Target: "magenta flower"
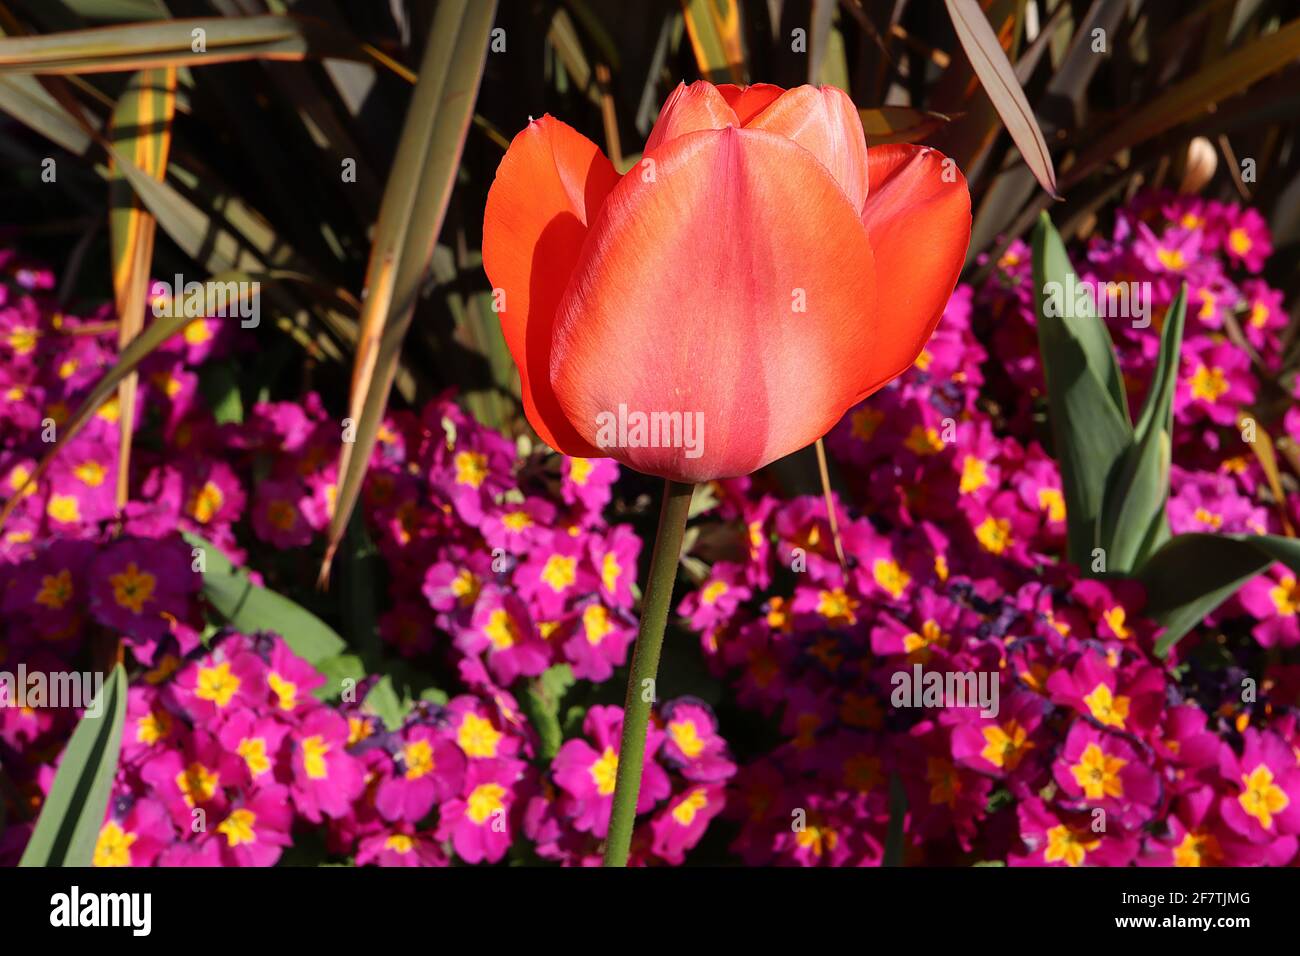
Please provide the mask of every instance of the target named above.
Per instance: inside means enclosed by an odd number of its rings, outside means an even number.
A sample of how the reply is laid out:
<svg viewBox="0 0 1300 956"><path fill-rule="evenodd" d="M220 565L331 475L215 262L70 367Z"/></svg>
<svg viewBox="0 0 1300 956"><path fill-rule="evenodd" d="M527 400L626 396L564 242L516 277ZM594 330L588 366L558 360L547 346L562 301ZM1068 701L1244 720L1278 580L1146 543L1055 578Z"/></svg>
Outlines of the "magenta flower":
<svg viewBox="0 0 1300 956"><path fill-rule="evenodd" d="M240 642L229 640L220 644L209 654L185 666L177 676L174 686L177 700L196 721L219 720L242 709L258 707L266 698L266 667L257 655L241 646Z"/></svg>
<svg viewBox="0 0 1300 956"><path fill-rule="evenodd" d="M1282 837L1293 838L1300 830L1300 769L1295 752L1274 733L1257 731L1252 728L1245 731L1243 749L1239 757L1225 742L1220 752L1220 772L1230 788L1229 794L1220 799L1220 812L1228 827L1252 843L1266 843Z"/></svg>
<svg viewBox="0 0 1300 956"><path fill-rule="evenodd" d="M274 865L279 859L284 847L291 845L290 831L293 815L287 788L277 783L253 790L234 803L209 838L217 845L222 866L267 867Z"/></svg>
<svg viewBox="0 0 1300 956"><path fill-rule="evenodd" d="M651 821L652 852L674 866L684 863L686 853L699 842L713 817L722 811L725 805L724 788L719 785L698 784L689 788L671 800Z"/></svg>
<svg viewBox="0 0 1300 956"><path fill-rule="evenodd" d="M396 773L379 784L374 804L386 820L418 823L427 815L435 804L459 793L464 779L466 762L461 750L445 733L423 724L405 729L394 741Z"/></svg>
<svg viewBox="0 0 1300 956"><path fill-rule="evenodd" d="M1135 665L1122 671L1115 670L1105 658L1092 650L1080 655L1070 668L1057 670L1047 681L1046 688L1054 702L1066 705L1096 722L1098 726L1124 732L1147 733L1157 723L1163 705L1165 682L1159 670L1148 666Z"/></svg>
<svg viewBox="0 0 1300 956"><path fill-rule="evenodd" d="M1116 734L1100 731L1080 719L1071 724L1064 746L1053 765L1053 775L1064 796L1089 808L1100 808L1126 825L1143 822L1156 812L1160 789L1156 775L1132 746Z"/></svg>
<svg viewBox="0 0 1300 956"><path fill-rule="evenodd" d="M567 600L591 591L598 585L586 559L587 544L582 537L556 531L539 533L536 546L515 572L514 581L521 596L537 609L538 614L545 620L557 618L563 613Z"/></svg>
<svg viewBox="0 0 1300 956"><path fill-rule="evenodd" d="M95 618L105 626L142 641L157 640L169 631L169 619L188 618L193 600L201 585L201 578L191 567L190 548L177 539L154 541L124 538L101 552L92 565L89 574L91 585L91 609Z"/></svg>
<svg viewBox="0 0 1300 956"><path fill-rule="evenodd" d="M661 756L667 765L679 771L688 781L704 783L718 782L733 776L737 768L730 758L726 741L718 734L716 718L706 704L691 698L680 698L667 704L662 708L660 720L665 734Z"/></svg>
<svg viewBox="0 0 1300 956"><path fill-rule="evenodd" d="M167 749L147 761L140 770L140 778L151 786L153 796L163 803L178 828L184 833L205 833L229 806L227 788L235 786L244 775L238 758L228 754L211 734L197 729L178 749Z"/></svg>
<svg viewBox="0 0 1300 956"><path fill-rule="evenodd" d="M449 862L438 841L429 832L418 832L409 824L399 823L392 827L378 830L361 838L354 860L358 866L373 865L384 867L431 867L448 866Z"/></svg>
<svg viewBox="0 0 1300 956"><path fill-rule="evenodd" d="M92 867L146 867L152 865L164 848L174 840L174 829L165 807L158 801L146 798L120 797L110 801L106 819L97 839L92 859Z"/></svg>
<svg viewBox="0 0 1300 956"><path fill-rule="evenodd" d="M1024 854L1013 853L1007 858L1010 865L1071 867L1086 866L1123 866L1132 861L1138 849L1137 840L1117 828L1100 829L1094 825L1094 816L1089 813L1074 813L1052 809L1039 798L1031 797L1020 803L1017 810L1020 826L1020 836L1026 849Z"/></svg>
<svg viewBox="0 0 1300 956"><path fill-rule="evenodd" d="M296 655L282 639L276 638L273 645L267 667L265 680L272 710L284 716L308 709L316 704L312 692L325 685L326 678L304 660Z"/></svg>
<svg viewBox="0 0 1300 956"><path fill-rule="evenodd" d="M284 549L300 548L309 544L313 537L313 529L302 510L308 494L300 482L293 480L271 480L259 484L256 489L252 515L254 529L258 537L277 548Z"/></svg>
<svg viewBox="0 0 1300 956"><path fill-rule="evenodd" d="M504 759L496 761L474 761L465 775L463 794L442 804L439 811L438 839L451 842L457 856L469 863L496 862L502 858L511 845L513 830L511 818L515 795L513 787L522 774L523 762Z"/></svg>
<svg viewBox="0 0 1300 956"><path fill-rule="evenodd" d="M311 822L320 822L323 817L339 818L349 813L351 804L363 791L365 783L360 763L345 751L350 737L348 723L335 712L323 708L312 711L302 722L292 744L293 799L300 812Z"/></svg>
<svg viewBox="0 0 1300 956"><path fill-rule="evenodd" d="M479 597L469 626L460 628L455 643L464 653L474 655L486 653L486 664L498 681L507 686L520 676L534 676L544 671L550 660L550 648L537 634L527 608L517 595L493 586L484 589Z"/></svg>
<svg viewBox="0 0 1300 956"><path fill-rule="evenodd" d="M1237 598L1244 609L1256 619L1252 632L1260 645L1267 648L1278 647L1285 648L1300 645L1300 591L1295 574L1283 565L1276 564L1266 573L1251 579L1238 593Z"/></svg>
<svg viewBox="0 0 1300 956"><path fill-rule="evenodd" d="M623 716L621 707L599 706L591 707L584 720L583 731L588 739L571 739L563 745L553 761L551 771L556 784L567 794L570 802L570 815L577 830L603 839L608 830L618 763L618 752ZM647 812L670 792L671 786L667 773L653 758L664 739L664 732L652 726L648 734L645 763L637 808L638 814Z"/></svg>
<svg viewBox="0 0 1300 956"><path fill-rule="evenodd" d="M623 613L611 610L598 601L592 600L573 612L570 627L572 634L563 644L565 658L572 666L574 677L599 683L609 679L616 668L626 661L628 647L635 637L635 623Z"/></svg>
<svg viewBox="0 0 1300 956"><path fill-rule="evenodd" d="M611 487L620 474L617 463L612 458L584 459L567 457L562 458L562 476L561 495L564 502L571 505L578 504L592 515L598 515L609 502L612 494Z"/></svg>
<svg viewBox="0 0 1300 956"><path fill-rule="evenodd" d="M616 525L603 537L593 534L589 539L589 558L599 580L599 592L603 600L612 608L631 609L634 603L632 588L637 574L637 563L641 547L640 539L631 528L625 525Z"/></svg>
<svg viewBox="0 0 1300 956"><path fill-rule="evenodd" d="M268 785L286 775L281 753L283 743L290 730L289 726L273 718L259 716L250 710L237 710L228 716L218 733L219 742L227 751L236 754L243 760L247 782L260 786Z"/></svg>

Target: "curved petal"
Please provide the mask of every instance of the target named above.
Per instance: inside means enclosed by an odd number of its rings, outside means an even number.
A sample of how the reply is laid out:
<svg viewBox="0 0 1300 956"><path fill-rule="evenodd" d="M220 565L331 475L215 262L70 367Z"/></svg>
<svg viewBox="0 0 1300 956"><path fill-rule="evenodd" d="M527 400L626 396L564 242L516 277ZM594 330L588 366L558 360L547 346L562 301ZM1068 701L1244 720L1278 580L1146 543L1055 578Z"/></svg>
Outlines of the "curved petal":
<svg viewBox="0 0 1300 956"><path fill-rule="evenodd" d="M964 263L971 234L970 196L966 181L956 164L932 148L907 144L873 147L868 151L871 191L861 214L876 256L877 272L887 282L880 290L880 307L887 315L888 334L873 346L873 373L862 398L909 368L921 352L943 313Z"/></svg>
<svg viewBox="0 0 1300 956"><path fill-rule="evenodd" d="M733 109L737 116L740 125L744 126L784 92L783 88L770 84L761 83L742 87L731 84L722 84L717 86L718 91Z"/></svg>
<svg viewBox="0 0 1300 956"><path fill-rule="evenodd" d="M580 438L562 414L549 385L550 348L554 315L593 218L620 177L598 147L572 128L548 115L530 125L515 137L499 167L485 206L483 241L483 266L495 289L504 291L504 307L500 313L504 338L520 373L523 404L527 419L545 442L564 453L580 457L604 457Z"/></svg>
<svg viewBox="0 0 1300 956"><path fill-rule="evenodd" d="M869 174L866 141L859 113L847 94L833 86L814 87L805 85L786 91L744 125L751 129L762 129L785 136L812 153L827 169L844 190L855 210L860 213L868 193Z"/></svg>
<svg viewBox="0 0 1300 956"><path fill-rule="evenodd" d="M645 145L646 153L685 133L709 129L719 129L729 125L738 126L740 121L717 87L705 81L697 81L688 86L681 82L664 104Z"/></svg>
<svg viewBox="0 0 1300 956"><path fill-rule="evenodd" d="M588 238L557 315L551 365L552 386L562 407L585 440L639 471L685 482L746 474L817 439L837 421L863 387L863 362L874 341L876 272L867 233L837 184L811 154L783 137L763 131L729 128L685 134L657 150L654 181L630 175L611 193ZM675 412L677 429L656 435L647 428L637 441L635 413L671 423Z"/></svg>

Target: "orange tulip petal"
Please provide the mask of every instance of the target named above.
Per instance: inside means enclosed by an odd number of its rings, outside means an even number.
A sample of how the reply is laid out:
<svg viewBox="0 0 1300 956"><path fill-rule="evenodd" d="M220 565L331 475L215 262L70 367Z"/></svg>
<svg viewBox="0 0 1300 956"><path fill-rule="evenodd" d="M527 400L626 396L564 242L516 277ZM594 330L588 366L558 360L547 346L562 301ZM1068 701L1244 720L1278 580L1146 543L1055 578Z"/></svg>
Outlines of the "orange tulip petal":
<svg viewBox="0 0 1300 956"><path fill-rule="evenodd" d="M759 83L744 87L728 84L719 84L716 88L736 113L740 125L746 125L772 102L785 92L783 88L770 84Z"/></svg>
<svg viewBox="0 0 1300 956"><path fill-rule="evenodd" d="M610 195L587 241L557 315L550 378L561 407L585 440L639 471L685 482L742 475L803 447L828 431L853 401L864 383L863 365L876 340L876 271L867 232L839 186L810 153L775 133L731 127L679 136L657 151L654 181L630 174ZM601 438L602 427L621 417L631 426L633 413L670 415L703 424L702 449L612 446Z"/></svg>
<svg viewBox="0 0 1300 956"><path fill-rule="evenodd" d="M881 280L879 303L889 334L873 344L872 377L860 397L864 397L907 369L918 357L942 315L964 263L971 232L970 194L964 177L954 162L932 148L907 144L873 147L868 151L871 189L862 214L876 258L876 267Z"/></svg>
<svg viewBox="0 0 1300 956"><path fill-rule="evenodd" d="M549 374L552 331L557 308L594 216L620 177L596 144L548 114L516 135L499 167L487 200L484 219L483 266L495 289L504 291L504 308L500 314L505 341L520 372L523 406L528 419L545 443L571 456L604 457L580 438L564 416L551 389Z"/></svg>
<svg viewBox="0 0 1300 956"><path fill-rule="evenodd" d="M756 116L745 124L749 129L762 129L785 136L812 153L840 184L856 210L861 211L869 190L868 153L860 115L850 99L840 88L801 86L786 92L774 100Z"/></svg>
<svg viewBox="0 0 1300 956"><path fill-rule="evenodd" d="M722 128L729 125L741 125L735 113L714 85L704 81L697 81L688 86L681 82L664 104L645 145L646 154L670 140L686 133L702 130Z"/></svg>

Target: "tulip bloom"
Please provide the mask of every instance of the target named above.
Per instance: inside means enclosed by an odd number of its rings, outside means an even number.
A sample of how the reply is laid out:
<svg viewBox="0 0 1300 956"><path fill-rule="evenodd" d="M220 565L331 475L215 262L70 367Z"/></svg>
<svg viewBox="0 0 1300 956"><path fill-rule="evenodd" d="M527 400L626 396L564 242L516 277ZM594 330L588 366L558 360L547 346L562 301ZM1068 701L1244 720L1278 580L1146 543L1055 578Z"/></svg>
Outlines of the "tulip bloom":
<svg viewBox="0 0 1300 956"><path fill-rule="evenodd" d="M831 87L719 86L698 82L677 88L663 107L640 162L621 177L594 143L550 115L532 123L512 141L487 199L483 243L484 267L499 295L504 336L520 373L525 414L543 440L561 452L581 458L611 457L639 471L683 483L747 474L811 443L829 430L846 410L910 367L934 329L964 262L970 234L970 194L956 165L933 149L908 144L867 148L858 112L844 92Z"/></svg>

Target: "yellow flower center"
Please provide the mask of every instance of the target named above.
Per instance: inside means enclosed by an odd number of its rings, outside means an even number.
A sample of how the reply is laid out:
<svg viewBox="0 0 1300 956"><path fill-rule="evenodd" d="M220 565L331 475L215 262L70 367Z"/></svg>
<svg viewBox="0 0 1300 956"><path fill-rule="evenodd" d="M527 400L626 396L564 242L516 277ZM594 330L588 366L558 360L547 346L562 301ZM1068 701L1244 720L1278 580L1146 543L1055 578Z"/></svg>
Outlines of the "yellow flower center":
<svg viewBox="0 0 1300 956"><path fill-rule="evenodd" d="M466 816L477 825L482 825L494 814L504 810L503 799L507 791L501 784L489 782L477 786L470 794L466 802Z"/></svg>
<svg viewBox="0 0 1300 956"><path fill-rule="evenodd" d="M1190 380L1191 393L1193 397L1211 403L1215 402L1228 391L1230 386L1226 379L1223 369L1218 366L1211 368L1199 363Z"/></svg>
<svg viewBox="0 0 1300 956"><path fill-rule="evenodd" d="M116 822L110 820L104 824L98 837L91 864L96 867L127 867L131 865L131 848L137 840L137 835L123 830Z"/></svg>
<svg viewBox="0 0 1300 956"><path fill-rule="evenodd" d="M983 548L993 554L998 555L1002 554L1011 542L1011 528L1009 520L987 516L975 530L976 537Z"/></svg>
<svg viewBox="0 0 1300 956"><path fill-rule="evenodd" d="M435 765L432 748L429 742L425 740L417 740L406 744L403 749L403 759L406 766L405 778L409 780L416 780L430 773L435 769Z"/></svg>
<svg viewBox="0 0 1300 956"><path fill-rule="evenodd" d="M229 705L234 695L241 686L241 679L231 671L229 662L223 661L213 666L200 668L194 694L201 699L212 702L223 708Z"/></svg>
<svg viewBox="0 0 1300 956"><path fill-rule="evenodd" d="M254 830L254 825L256 818L254 812L245 808L240 808L231 812L229 816L217 827L218 832L226 836L229 847L252 844L256 842L256 834Z"/></svg>
<svg viewBox="0 0 1300 956"><path fill-rule="evenodd" d="M592 764L589 772L597 788L597 792L602 796L613 795L618 764L618 756L613 748L607 746L604 752L598 760Z"/></svg>
<svg viewBox="0 0 1300 956"><path fill-rule="evenodd" d="M312 735L301 741L304 769L309 778L315 780L325 779L328 775L328 769L325 756L333 748L319 735Z"/></svg>
<svg viewBox="0 0 1300 956"><path fill-rule="evenodd" d="M1107 797L1123 797L1123 788L1119 773L1127 763L1125 759L1106 755L1096 743L1089 743L1081 755L1079 763L1070 768L1072 774L1088 799L1098 800Z"/></svg>
<svg viewBox="0 0 1300 956"><path fill-rule="evenodd" d="M1099 683L1094 690L1083 698L1092 716L1102 724L1122 729L1129 714L1130 700L1126 695L1115 696L1106 684Z"/></svg>
<svg viewBox="0 0 1300 956"><path fill-rule="evenodd" d="M981 752L982 757L997 767L1008 770L1015 770L1026 754L1034 745L1029 741L1026 729L1013 719L1003 726L989 726L982 729L986 745Z"/></svg>
<svg viewBox="0 0 1300 956"><path fill-rule="evenodd" d="M462 751L468 756L474 758L496 758L498 745L503 736L501 732L497 731L490 721L471 712L467 713L458 730L457 741Z"/></svg>
<svg viewBox="0 0 1300 956"><path fill-rule="evenodd" d="M691 826L698 812L708 806L707 792L702 788L696 788L677 805L671 812L673 819L682 826Z"/></svg>
<svg viewBox="0 0 1300 956"><path fill-rule="evenodd" d="M49 575L43 576L40 589L35 598L37 604L52 610L61 610L73 596L73 585L70 570L63 569L56 575Z"/></svg>
<svg viewBox="0 0 1300 956"><path fill-rule="evenodd" d="M554 591L558 593L573 585L576 579L576 570L577 562L575 558L557 554L553 554L548 559L542 570L541 579Z"/></svg>
<svg viewBox="0 0 1300 956"><path fill-rule="evenodd" d="M213 482L209 480L193 492L186 512L201 524L209 524L221 508L224 502L224 496L220 488Z"/></svg>
<svg viewBox="0 0 1300 956"><path fill-rule="evenodd" d="M478 490L488 475L488 463L486 455L478 452L464 451L456 454L454 461L456 473L456 482Z"/></svg>
<svg viewBox="0 0 1300 956"><path fill-rule="evenodd" d="M669 734L674 742L687 758L695 758L703 752L705 745L704 740L699 736L698 731L693 721L687 720L669 722L668 728Z"/></svg>
<svg viewBox="0 0 1300 956"><path fill-rule="evenodd" d="M518 625L507 611L501 607L493 610L490 614L488 622L484 627L484 631L494 649L498 651L503 651L511 647L519 640L520 636Z"/></svg>
<svg viewBox="0 0 1300 956"><path fill-rule="evenodd" d="M1247 814L1256 819L1265 830L1273 829L1273 816L1286 808L1290 801L1289 797L1274 781L1274 775L1266 765L1260 764L1249 773L1241 775L1244 788L1239 798L1239 803Z"/></svg>

